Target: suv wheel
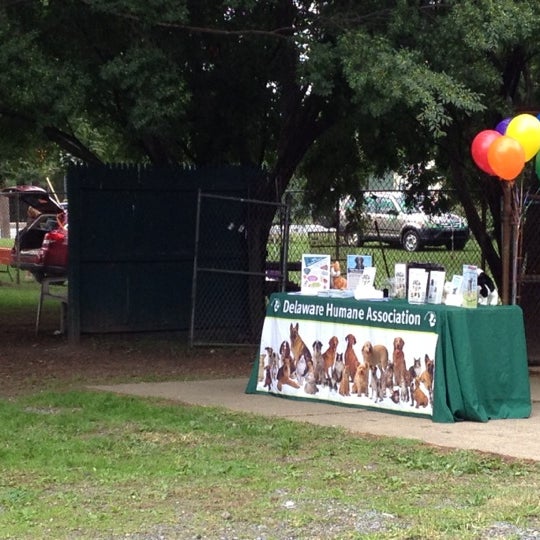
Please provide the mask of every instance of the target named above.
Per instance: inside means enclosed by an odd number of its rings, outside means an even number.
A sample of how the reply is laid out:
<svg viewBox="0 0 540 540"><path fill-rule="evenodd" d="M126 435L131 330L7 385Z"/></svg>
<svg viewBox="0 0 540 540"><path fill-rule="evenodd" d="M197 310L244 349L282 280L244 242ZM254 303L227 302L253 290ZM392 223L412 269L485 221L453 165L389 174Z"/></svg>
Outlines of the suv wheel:
<svg viewBox="0 0 540 540"><path fill-rule="evenodd" d="M420 239L417 233L413 230L408 230L403 234L402 241L402 245L405 250L409 252L414 252L419 250L420 246Z"/></svg>

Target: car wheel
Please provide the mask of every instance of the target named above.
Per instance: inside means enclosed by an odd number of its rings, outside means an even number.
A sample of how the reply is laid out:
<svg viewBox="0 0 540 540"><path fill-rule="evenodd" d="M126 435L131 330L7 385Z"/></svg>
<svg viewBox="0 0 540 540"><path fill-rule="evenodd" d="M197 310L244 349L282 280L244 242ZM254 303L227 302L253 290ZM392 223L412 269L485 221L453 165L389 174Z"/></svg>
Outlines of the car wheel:
<svg viewBox="0 0 540 540"><path fill-rule="evenodd" d="M467 242L467 241L460 240L458 241L453 241L455 242L450 241L445 244L445 247L449 250L455 250L460 251L464 249Z"/></svg>
<svg viewBox="0 0 540 540"><path fill-rule="evenodd" d="M420 239L417 233L413 230L408 230L403 234L402 241L402 245L405 250L409 252L414 252L420 250Z"/></svg>

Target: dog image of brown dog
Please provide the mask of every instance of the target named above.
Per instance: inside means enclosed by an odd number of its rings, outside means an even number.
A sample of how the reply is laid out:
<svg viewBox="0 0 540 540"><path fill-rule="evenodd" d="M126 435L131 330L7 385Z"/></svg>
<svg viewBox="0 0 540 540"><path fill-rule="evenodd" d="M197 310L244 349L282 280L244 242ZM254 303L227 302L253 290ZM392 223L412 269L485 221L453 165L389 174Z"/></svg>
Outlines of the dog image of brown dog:
<svg viewBox="0 0 540 540"><path fill-rule="evenodd" d="M425 370L420 374L419 381L424 384L428 391L429 399L430 403L433 404L433 387L434 367L434 363L432 359L431 360L427 354L425 356Z"/></svg>
<svg viewBox="0 0 540 540"><path fill-rule="evenodd" d="M403 350L405 342L401 337L395 337L393 341L393 364L395 385L399 387L400 391L400 396L402 401L408 401L409 397L409 391L407 379L410 377L406 365L405 356Z"/></svg>
<svg viewBox="0 0 540 540"><path fill-rule="evenodd" d="M362 363L358 365L358 366L353 379L352 393L361 396L363 395L367 397L368 395L369 373L369 368L366 363Z"/></svg>
<svg viewBox="0 0 540 540"><path fill-rule="evenodd" d="M389 358L388 349L383 345L372 345L371 341L366 341L362 348L362 355L365 363L366 363L371 367L380 366L384 372L387 367Z"/></svg>
<svg viewBox="0 0 540 540"><path fill-rule="evenodd" d="M291 322L290 327L290 332L291 354L292 359L295 365L303 354L306 363L312 360L311 352L299 334L299 324L293 325Z"/></svg>
<svg viewBox="0 0 540 540"><path fill-rule="evenodd" d="M281 344L279 350L280 359L283 360L283 358L291 358L291 351L290 347L289 342L285 340Z"/></svg>
<svg viewBox="0 0 540 540"><path fill-rule="evenodd" d="M339 394L343 396L350 396L350 377L347 365L344 365L343 370L342 378L339 387Z"/></svg>
<svg viewBox="0 0 540 540"><path fill-rule="evenodd" d="M347 366L349 375L351 379L353 379L359 364L359 360L353 347L357 342L355 336L352 334L348 334L345 338L346 343L347 341L347 346L344 354L345 364Z"/></svg>
<svg viewBox="0 0 540 540"><path fill-rule="evenodd" d="M296 366L293 358L292 358L290 345L288 341L284 340L281 344L279 350L280 363L280 367L284 364L284 359L288 359L288 364L291 375L295 373Z"/></svg>
<svg viewBox="0 0 540 540"><path fill-rule="evenodd" d="M284 385L288 385L294 388L301 388L297 381L291 378L290 359L286 357L282 359L283 363L278 372L277 379L277 387L280 392Z"/></svg>
<svg viewBox="0 0 540 540"><path fill-rule="evenodd" d="M426 392L424 392L423 387L425 387L418 376L414 381L413 402L416 408L423 407L427 407L429 401L428 396Z"/></svg>
<svg viewBox="0 0 540 540"><path fill-rule="evenodd" d="M333 385L332 381L334 365L336 359L337 349L339 342L338 338L336 336L332 336L328 343L328 349L323 353L325 382L331 389Z"/></svg>

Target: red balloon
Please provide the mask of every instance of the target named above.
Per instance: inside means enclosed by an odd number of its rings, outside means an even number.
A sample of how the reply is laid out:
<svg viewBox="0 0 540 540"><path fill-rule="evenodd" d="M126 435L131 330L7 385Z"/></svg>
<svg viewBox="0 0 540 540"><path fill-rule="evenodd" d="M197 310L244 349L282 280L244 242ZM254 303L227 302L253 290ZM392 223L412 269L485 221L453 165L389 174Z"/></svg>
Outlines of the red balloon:
<svg viewBox="0 0 540 540"><path fill-rule="evenodd" d="M495 130L483 130L476 135L471 145L471 152L474 162L480 169L489 174L495 176L496 173L491 166L488 160L488 151L492 143L498 138L503 137L501 133Z"/></svg>
<svg viewBox="0 0 540 540"><path fill-rule="evenodd" d="M522 145L516 140L507 136L502 136L491 143L488 152L488 161L495 174L503 180L510 181L514 180L521 172L525 165L525 151Z"/></svg>

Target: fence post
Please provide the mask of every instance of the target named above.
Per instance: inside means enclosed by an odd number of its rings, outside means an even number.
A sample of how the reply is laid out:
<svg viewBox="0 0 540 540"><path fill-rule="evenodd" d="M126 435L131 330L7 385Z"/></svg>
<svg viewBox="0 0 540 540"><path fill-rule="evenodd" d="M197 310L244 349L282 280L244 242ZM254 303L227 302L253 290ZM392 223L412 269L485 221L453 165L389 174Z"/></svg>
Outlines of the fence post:
<svg viewBox="0 0 540 540"><path fill-rule="evenodd" d="M290 193L287 193L285 199L284 219L283 226L283 236L281 248L281 292L285 292L287 284L289 280L288 273L288 257L289 237L290 217L291 197ZM283 216L283 209L280 210Z"/></svg>

